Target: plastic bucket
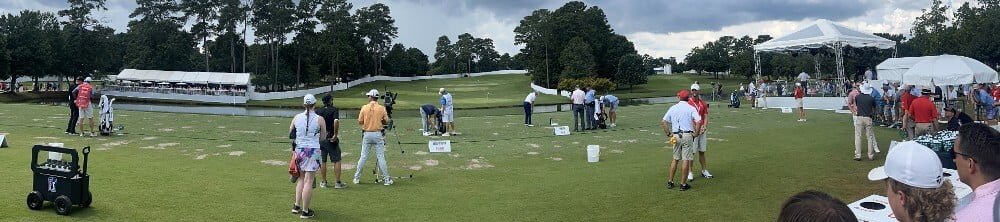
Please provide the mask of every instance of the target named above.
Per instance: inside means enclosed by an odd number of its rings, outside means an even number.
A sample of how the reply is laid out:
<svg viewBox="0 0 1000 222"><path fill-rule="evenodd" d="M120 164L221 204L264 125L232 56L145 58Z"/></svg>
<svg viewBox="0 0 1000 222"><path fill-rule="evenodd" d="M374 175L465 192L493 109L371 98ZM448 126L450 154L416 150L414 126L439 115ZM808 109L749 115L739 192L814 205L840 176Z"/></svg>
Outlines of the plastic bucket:
<svg viewBox="0 0 1000 222"><path fill-rule="evenodd" d="M588 162L592 162L591 163L599 161L599 157L600 149L599 145L588 145L587 148L587 156Z"/></svg>

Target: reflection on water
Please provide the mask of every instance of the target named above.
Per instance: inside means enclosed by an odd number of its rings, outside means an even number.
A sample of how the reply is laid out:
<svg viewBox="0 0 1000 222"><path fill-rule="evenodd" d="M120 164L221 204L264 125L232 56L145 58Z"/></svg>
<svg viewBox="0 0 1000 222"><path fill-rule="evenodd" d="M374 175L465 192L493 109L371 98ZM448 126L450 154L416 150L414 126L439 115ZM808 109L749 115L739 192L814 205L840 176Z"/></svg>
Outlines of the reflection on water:
<svg viewBox="0 0 1000 222"><path fill-rule="evenodd" d="M116 102L113 107L117 110L140 111L156 112L179 113L204 114L217 115L249 116L272 117L291 117L303 111L301 109L281 108L245 107L241 106L201 106L155 103L142 103ZM678 100L674 97L657 97L655 98L625 99L620 101L620 106L672 103ZM562 105L540 105L535 107L535 113L543 113L567 111L571 111L571 105L566 104ZM348 110L340 109L340 118L348 119L353 118L357 118L358 110ZM409 112L398 110L392 116L405 117L418 117L419 112ZM65 106L67 103L58 103L48 102L42 104Z"/></svg>

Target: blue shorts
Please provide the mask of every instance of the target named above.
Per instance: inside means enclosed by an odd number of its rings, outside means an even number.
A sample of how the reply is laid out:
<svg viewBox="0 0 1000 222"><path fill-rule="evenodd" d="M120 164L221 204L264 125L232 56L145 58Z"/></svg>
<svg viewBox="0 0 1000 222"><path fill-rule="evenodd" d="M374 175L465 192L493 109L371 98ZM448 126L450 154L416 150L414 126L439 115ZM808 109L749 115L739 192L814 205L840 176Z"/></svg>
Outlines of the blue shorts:
<svg viewBox="0 0 1000 222"><path fill-rule="evenodd" d="M999 108L995 106L987 106L985 109L985 113L987 121L988 120L993 120L997 119L998 113Z"/></svg>

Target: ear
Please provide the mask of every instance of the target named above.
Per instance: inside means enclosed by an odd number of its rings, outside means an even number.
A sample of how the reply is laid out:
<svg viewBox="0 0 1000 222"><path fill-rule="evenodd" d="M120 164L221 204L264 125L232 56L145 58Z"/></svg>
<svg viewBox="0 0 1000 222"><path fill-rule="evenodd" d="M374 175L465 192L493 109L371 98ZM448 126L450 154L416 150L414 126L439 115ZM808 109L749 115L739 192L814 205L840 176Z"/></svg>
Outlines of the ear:
<svg viewBox="0 0 1000 222"><path fill-rule="evenodd" d="M897 197L900 204L901 205L905 208L906 206L906 199L907 199L906 195L902 194L904 193L900 191L893 191L895 192Z"/></svg>

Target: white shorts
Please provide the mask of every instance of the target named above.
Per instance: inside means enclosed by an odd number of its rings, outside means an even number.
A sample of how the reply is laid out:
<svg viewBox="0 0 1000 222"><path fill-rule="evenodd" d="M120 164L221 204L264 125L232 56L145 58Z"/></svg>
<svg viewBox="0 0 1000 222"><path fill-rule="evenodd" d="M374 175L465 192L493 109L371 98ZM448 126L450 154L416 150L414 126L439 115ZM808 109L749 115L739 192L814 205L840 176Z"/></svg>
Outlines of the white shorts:
<svg viewBox="0 0 1000 222"><path fill-rule="evenodd" d="M796 104L796 108L802 108L804 107L803 102L804 99L800 98L796 99L795 98Z"/></svg>
<svg viewBox="0 0 1000 222"><path fill-rule="evenodd" d="M79 108L78 112L79 116L79 118L93 118L93 105L91 105L86 108Z"/></svg>
<svg viewBox="0 0 1000 222"><path fill-rule="evenodd" d="M446 111L442 112L442 122L449 123L453 122L454 120L454 111L452 110L444 110Z"/></svg>
<svg viewBox="0 0 1000 222"><path fill-rule="evenodd" d="M707 133L699 136L693 139L692 144L692 150L698 152L706 152L707 150Z"/></svg>

